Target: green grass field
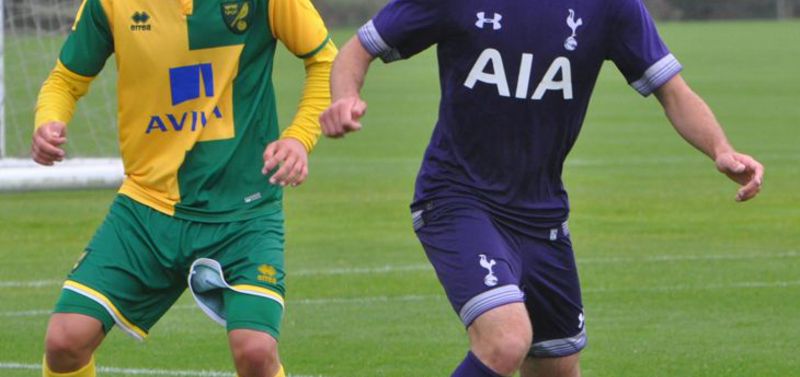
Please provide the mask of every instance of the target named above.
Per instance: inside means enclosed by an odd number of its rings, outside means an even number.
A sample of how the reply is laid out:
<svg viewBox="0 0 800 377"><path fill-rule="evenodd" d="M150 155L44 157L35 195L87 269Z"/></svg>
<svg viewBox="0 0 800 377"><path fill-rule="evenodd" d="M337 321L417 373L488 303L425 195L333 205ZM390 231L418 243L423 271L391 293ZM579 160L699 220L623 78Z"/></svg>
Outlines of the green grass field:
<svg viewBox="0 0 800 377"><path fill-rule="evenodd" d="M567 162L565 181L572 200L571 226L583 284L590 345L581 357L585 377L700 376L800 377L800 166L800 69L800 23L739 22L735 23L663 23L661 33L685 67L684 76L711 105L737 147L759 158L767 167L764 190L754 202L734 203L735 186L715 171L712 163L683 142L667 123L655 99L640 99L611 64L606 67L599 81L582 136ZM412 232L407 208L416 171L433 124L438 95L434 54L430 51L415 59L390 66L375 64L363 93L370 105L364 131L340 141L322 140L312 157L310 181L286 194L287 227L288 301L280 354L292 376L369 377L447 376L466 352L467 340ZM0 361L0 376L37 377L47 316L58 293L59 284L95 230L115 193L108 191L0 194ZM96 356L105 376L217 376L233 374L224 333L184 296L156 327L143 345L114 330ZM288 120L295 105L302 73L300 62L282 54L275 74L283 120ZM350 33L344 32L334 35L341 45Z"/></svg>

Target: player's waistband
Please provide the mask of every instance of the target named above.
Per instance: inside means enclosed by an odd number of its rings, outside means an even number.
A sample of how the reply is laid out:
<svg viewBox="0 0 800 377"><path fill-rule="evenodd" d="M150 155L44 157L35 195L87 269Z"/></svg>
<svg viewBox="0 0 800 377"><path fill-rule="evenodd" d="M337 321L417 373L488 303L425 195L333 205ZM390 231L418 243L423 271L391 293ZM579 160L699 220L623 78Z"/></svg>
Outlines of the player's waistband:
<svg viewBox="0 0 800 377"><path fill-rule="evenodd" d="M560 239L567 239L571 236L566 216L559 216L555 218L546 215L541 217L534 213L528 214L517 214L512 211L500 211L493 206L472 198L441 198L414 202L410 207L414 229L418 230L425 225L425 214L458 206L467 207L487 212L499 224L509 229L537 239L545 239L553 241Z"/></svg>
<svg viewBox="0 0 800 377"><path fill-rule="evenodd" d="M128 201L131 205L139 206L153 210L174 218L193 222L206 223L223 223L245 221L263 217L273 217L283 221L282 203L280 199L269 200L268 198L244 207L220 211L208 211L190 208L185 206L175 205L166 208L160 202L155 202L149 197L133 190L127 190L124 185L118 193L118 200Z"/></svg>

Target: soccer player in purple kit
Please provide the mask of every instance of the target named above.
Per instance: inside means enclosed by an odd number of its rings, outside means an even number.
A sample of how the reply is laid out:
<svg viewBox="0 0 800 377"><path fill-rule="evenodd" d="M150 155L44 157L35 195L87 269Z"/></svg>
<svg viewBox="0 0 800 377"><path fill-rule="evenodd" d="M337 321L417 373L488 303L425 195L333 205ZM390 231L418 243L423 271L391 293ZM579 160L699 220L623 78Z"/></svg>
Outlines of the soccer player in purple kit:
<svg viewBox="0 0 800 377"><path fill-rule="evenodd" d="M331 74L332 106L320 117L325 135L336 138L358 129L367 104L358 96L370 63L376 56L387 62L408 58L436 43L441 91L438 120L418 175L412 210L414 228L452 305L467 328L471 347L452 377L509 376L520 370L522 377L541 376L571 377L580 376L578 356L587 343L579 282L567 224L569 210L567 194L561 182L563 163L579 133L599 71L605 59L613 61L629 83L641 96L656 95L677 133L715 162L717 169L742 186L735 197L739 202L753 198L761 188L764 167L756 160L733 149L708 106L680 77L681 65L661 40L652 20L641 0L562 1L392 0L347 43L336 60Z"/></svg>

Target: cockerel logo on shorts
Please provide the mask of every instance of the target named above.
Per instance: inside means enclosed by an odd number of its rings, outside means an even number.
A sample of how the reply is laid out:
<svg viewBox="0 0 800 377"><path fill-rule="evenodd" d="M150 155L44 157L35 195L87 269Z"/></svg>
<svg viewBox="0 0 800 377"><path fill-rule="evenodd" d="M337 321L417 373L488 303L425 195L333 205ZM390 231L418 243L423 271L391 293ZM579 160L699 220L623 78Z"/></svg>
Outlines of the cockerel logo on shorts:
<svg viewBox="0 0 800 377"><path fill-rule="evenodd" d="M498 278L494 274L492 269L495 264L496 266L496 262L494 259L490 259L484 254L479 254L481 267L487 269L488 273L484 278L484 284L489 287L497 286L498 282Z"/></svg>

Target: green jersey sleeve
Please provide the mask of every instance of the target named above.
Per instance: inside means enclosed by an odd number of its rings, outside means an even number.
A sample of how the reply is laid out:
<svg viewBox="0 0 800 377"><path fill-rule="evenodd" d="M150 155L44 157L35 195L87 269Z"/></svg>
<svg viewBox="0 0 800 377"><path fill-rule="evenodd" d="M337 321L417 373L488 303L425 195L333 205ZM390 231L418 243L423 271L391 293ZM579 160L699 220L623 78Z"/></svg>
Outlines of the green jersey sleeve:
<svg viewBox="0 0 800 377"><path fill-rule="evenodd" d="M96 76L102 69L107 59L114 51L114 42L111 25L109 21L110 18L103 6L102 0L84 0L78 12L72 31L65 41L60 54L60 60L64 66L74 73L89 77Z"/></svg>

